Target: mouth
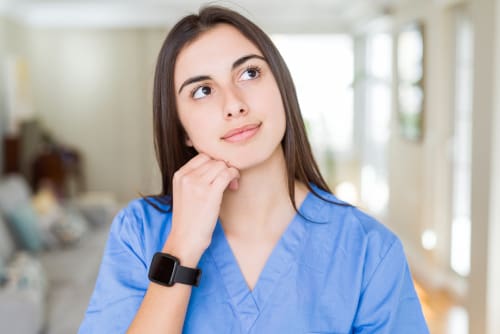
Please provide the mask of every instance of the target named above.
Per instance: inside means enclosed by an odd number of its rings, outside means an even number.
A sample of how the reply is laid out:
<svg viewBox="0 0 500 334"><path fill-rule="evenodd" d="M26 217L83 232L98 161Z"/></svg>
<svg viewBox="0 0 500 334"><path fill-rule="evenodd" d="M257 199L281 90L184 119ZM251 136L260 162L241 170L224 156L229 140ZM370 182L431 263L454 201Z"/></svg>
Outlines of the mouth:
<svg viewBox="0 0 500 334"><path fill-rule="evenodd" d="M221 139L230 142L241 142L246 140L254 136L258 131L261 125L261 123L257 123L255 124L251 124L231 130L224 135Z"/></svg>

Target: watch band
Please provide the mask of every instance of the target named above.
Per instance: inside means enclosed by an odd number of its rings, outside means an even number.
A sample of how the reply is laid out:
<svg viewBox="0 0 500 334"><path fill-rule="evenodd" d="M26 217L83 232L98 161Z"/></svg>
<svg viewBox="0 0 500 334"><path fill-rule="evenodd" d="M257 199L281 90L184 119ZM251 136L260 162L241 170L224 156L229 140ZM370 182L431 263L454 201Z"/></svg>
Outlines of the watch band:
<svg viewBox="0 0 500 334"><path fill-rule="evenodd" d="M179 265L175 273L174 280L175 283L180 283L197 286L199 285L199 281L201 276L201 270L197 268L190 268L182 266Z"/></svg>

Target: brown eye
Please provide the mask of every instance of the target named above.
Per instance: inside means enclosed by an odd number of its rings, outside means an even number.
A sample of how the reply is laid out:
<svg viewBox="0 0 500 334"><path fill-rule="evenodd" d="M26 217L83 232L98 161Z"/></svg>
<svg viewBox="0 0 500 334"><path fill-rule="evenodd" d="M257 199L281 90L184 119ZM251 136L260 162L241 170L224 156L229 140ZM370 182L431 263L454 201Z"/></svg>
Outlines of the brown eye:
<svg viewBox="0 0 500 334"><path fill-rule="evenodd" d="M256 67L249 67L242 73L241 78L243 80L250 80L258 78L260 75L260 69Z"/></svg>
<svg viewBox="0 0 500 334"><path fill-rule="evenodd" d="M195 99L200 99L207 96L211 94L212 90L210 87L206 86L200 86L193 91L192 96Z"/></svg>

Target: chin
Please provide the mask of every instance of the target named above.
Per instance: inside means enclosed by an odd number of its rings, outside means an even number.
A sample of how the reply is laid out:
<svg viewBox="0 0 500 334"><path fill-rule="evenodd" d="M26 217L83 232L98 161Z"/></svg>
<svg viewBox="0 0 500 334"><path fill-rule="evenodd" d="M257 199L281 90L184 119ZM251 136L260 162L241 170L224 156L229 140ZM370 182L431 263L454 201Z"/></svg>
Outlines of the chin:
<svg viewBox="0 0 500 334"><path fill-rule="evenodd" d="M282 148L280 144L274 151L262 151L243 154L232 155L232 156L227 155L223 160L227 161L232 166L236 168L241 171L247 170L255 167L269 163L275 160L281 156L284 158Z"/></svg>

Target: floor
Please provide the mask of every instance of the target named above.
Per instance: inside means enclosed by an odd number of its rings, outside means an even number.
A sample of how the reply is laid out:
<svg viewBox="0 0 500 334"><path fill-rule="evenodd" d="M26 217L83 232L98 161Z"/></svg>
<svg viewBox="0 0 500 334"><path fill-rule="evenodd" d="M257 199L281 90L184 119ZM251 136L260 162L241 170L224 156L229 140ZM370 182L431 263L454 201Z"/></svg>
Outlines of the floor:
<svg viewBox="0 0 500 334"><path fill-rule="evenodd" d="M416 289L422 304L423 312L428 324L429 328L431 334L468 334L468 320L467 313L464 307L462 306L450 296L446 293L442 291L431 291L425 290L422 286L415 282Z"/></svg>

